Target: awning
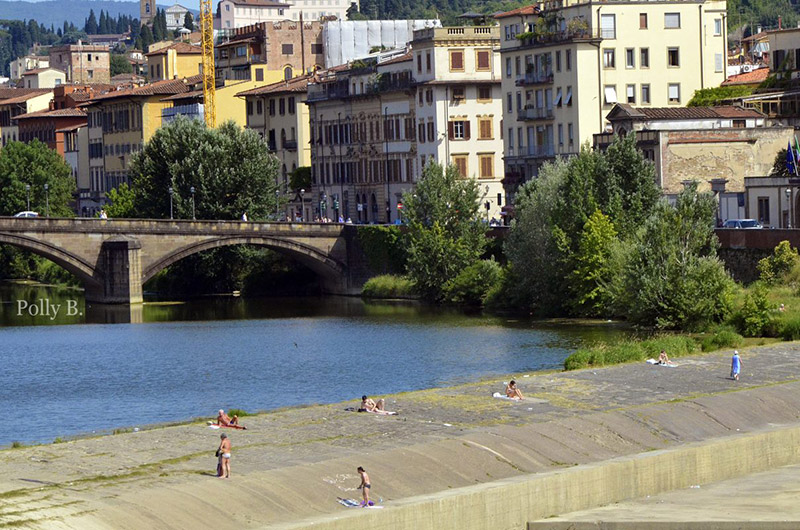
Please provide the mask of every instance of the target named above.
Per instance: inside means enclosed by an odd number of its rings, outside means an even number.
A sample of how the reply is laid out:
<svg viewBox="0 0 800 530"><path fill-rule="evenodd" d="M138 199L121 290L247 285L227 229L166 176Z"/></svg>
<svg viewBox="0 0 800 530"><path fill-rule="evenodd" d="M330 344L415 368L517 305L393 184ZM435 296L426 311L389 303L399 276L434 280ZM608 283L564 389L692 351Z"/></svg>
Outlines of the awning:
<svg viewBox="0 0 800 530"><path fill-rule="evenodd" d="M616 88L615 86L606 86L604 90L605 96L605 104L613 104L617 103L617 99Z"/></svg>
<svg viewBox="0 0 800 530"><path fill-rule="evenodd" d="M567 92L565 98L565 105L569 105L571 104L572 92L571 87L568 87Z"/></svg>
<svg viewBox="0 0 800 530"><path fill-rule="evenodd" d="M559 88L559 91L557 91L557 94L555 99L553 103L554 106L559 106L561 102L562 97L562 93Z"/></svg>

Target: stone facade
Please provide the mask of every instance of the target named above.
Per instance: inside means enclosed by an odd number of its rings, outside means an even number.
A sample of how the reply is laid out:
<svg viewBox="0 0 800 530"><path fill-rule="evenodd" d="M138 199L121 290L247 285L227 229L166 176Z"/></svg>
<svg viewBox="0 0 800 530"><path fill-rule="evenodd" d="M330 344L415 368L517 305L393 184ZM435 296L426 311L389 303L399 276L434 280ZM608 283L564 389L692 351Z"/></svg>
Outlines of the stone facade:
<svg viewBox="0 0 800 530"><path fill-rule="evenodd" d="M67 82L84 84L95 83L110 83L110 55L108 46L98 45L84 45L79 40L78 44L73 44L61 46L55 46L50 49L50 67L66 72Z"/></svg>

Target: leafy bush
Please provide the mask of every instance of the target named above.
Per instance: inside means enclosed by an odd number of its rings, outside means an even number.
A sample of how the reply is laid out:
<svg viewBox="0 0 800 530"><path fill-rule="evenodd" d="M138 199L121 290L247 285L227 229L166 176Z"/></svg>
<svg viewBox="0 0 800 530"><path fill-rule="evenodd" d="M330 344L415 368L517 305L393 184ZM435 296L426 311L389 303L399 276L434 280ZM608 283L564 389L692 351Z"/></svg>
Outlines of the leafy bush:
<svg viewBox="0 0 800 530"><path fill-rule="evenodd" d="M760 274L761 281L767 284L772 284L780 280L786 276L796 267L800 264L800 257L796 249L791 247L790 242L783 240L775 248L772 255L760 260L757 267Z"/></svg>
<svg viewBox="0 0 800 530"><path fill-rule="evenodd" d="M666 351L670 357L678 357L690 354L697 351L697 343L691 337L679 335L660 335L650 339L639 341L632 340L613 344L599 344L589 348L580 349L567 357L564 364L565 370L571 370L593 366L598 366L618 364L629 362L640 362L650 358L657 358L661 350Z"/></svg>
<svg viewBox="0 0 800 530"><path fill-rule="evenodd" d="M396 226L358 226L357 230L359 242L369 264L370 270L374 273L395 274L404 272L406 262L406 250L400 229Z"/></svg>
<svg viewBox="0 0 800 530"><path fill-rule="evenodd" d="M774 336L777 330L773 316L767 297L767 289L763 284L757 283L752 286L750 290L746 295L743 305L734 316L733 321L740 333L746 337Z"/></svg>
<svg viewBox="0 0 800 530"><path fill-rule="evenodd" d="M800 316L794 316L780 323L780 335L783 340L789 341L800 340Z"/></svg>
<svg viewBox="0 0 800 530"><path fill-rule="evenodd" d="M239 418L254 415L242 409L234 408L232 408L228 410L228 416L232 418L234 416L238 416Z"/></svg>
<svg viewBox="0 0 800 530"><path fill-rule="evenodd" d="M447 282L444 287L444 296L447 301L454 303L472 305L482 305L491 289L500 282L501 268L494 260L481 260L464 269L453 279Z"/></svg>
<svg viewBox="0 0 800 530"><path fill-rule="evenodd" d="M416 297L415 287L412 281L405 277L393 275L381 275L372 278L367 281L362 289L362 296L371 298Z"/></svg>
<svg viewBox="0 0 800 530"><path fill-rule="evenodd" d="M701 349L705 352L713 351L725 348L735 348L741 346L743 341L743 337L733 329L729 327L720 327L718 330L704 338L701 344Z"/></svg>

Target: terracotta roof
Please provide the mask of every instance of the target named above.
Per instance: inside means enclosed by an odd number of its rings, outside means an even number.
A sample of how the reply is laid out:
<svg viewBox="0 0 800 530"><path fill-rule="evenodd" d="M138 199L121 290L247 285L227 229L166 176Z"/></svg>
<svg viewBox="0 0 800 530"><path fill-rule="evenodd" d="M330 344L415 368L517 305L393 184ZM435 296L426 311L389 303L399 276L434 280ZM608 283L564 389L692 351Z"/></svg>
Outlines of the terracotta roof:
<svg viewBox="0 0 800 530"><path fill-rule="evenodd" d="M512 16L516 16L537 15L540 13L540 8L536 5L529 5L509 11L495 14L494 17L495 19L504 18Z"/></svg>
<svg viewBox="0 0 800 530"><path fill-rule="evenodd" d="M185 42L177 42L159 49L155 51L145 54L147 57L166 54L168 50L174 50L180 54L202 54L202 47L193 45Z"/></svg>
<svg viewBox="0 0 800 530"><path fill-rule="evenodd" d="M63 74L64 72L61 70L57 69L53 67L44 67L42 68L38 68L30 70L27 71L22 74L23 76L30 75L35 75L43 72L49 70L51 70L59 72Z"/></svg>
<svg viewBox="0 0 800 530"><path fill-rule="evenodd" d="M51 91L48 89L40 89L18 88L0 88L0 102L7 99L14 98L30 93L35 93L39 94Z"/></svg>
<svg viewBox="0 0 800 530"><path fill-rule="evenodd" d="M378 64L378 66L382 66L386 65L399 63L413 60L412 59L412 53L408 52L397 57L395 57L387 61Z"/></svg>
<svg viewBox="0 0 800 530"><path fill-rule="evenodd" d="M728 118L742 119L747 118L760 118L764 115L755 110L732 105L709 107L633 107L628 104L616 104L608 116L622 114L621 110L630 117L645 120L682 120Z"/></svg>
<svg viewBox="0 0 800 530"><path fill-rule="evenodd" d="M189 92L189 86L193 84L201 81L201 76L197 75L184 79L179 79L165 80L133 88L110 91L106 93L94 96L90 102L123 97L144 97L156 95L170 95L180 93Z"/></svg>
<svg viewBox="0 0 800 530"><path fill-rule="evenodd" d="M252 96L272 94L287 93L306 92L308 87L308 83L313 79L313 75L303 75L291 79L287 81L283 81L252 89L237 93L236 96Z"/></svg>
<svg viewBox="0 0 800 530"><path fill-rule="evenodd" d="M63 108L65 109L49 110L43 110L20 115L12 118L18 120L22 119L43 118L72 117L86 117L86 112L81 109L75 108Z"/></svg>
<svg viewBox="0 0 800 530"><path fill-rule="evenodd" d="M71 132L86 126L86 124L77 124L66 127L57 129L55 132Z"/></svg>
<svg viewBox="0 0 800 530"><path fill-rule="evenodd" d="M725 81L720 84L723 86L740 85L759 84L765 80L769 75L769 68L759 68L748 72L746 72L728 77Z"/></svg>
<svg viewBox="0 0 800 530"><path fill-rule="evenodd" d="M52 94L52 90L48 89L41 89L14 97L13 97L0 101L0 105L21 103L33 98L47 94Z"/></svg>
<svg viewBox="0 0 800 530"><path fill-rule="evenodd" d="M188 92L175 94L161 99L160 101L172 101L186 99L203 98L203 92L202 88L197 90L193 90Z"/></svg>
<svg viewBox="0 0 800 530"><path fill-rule="evenodd" d="M742 39L742 41L754 41L762 39L767 37L767 32L763 31L758 33Z"/></svg>

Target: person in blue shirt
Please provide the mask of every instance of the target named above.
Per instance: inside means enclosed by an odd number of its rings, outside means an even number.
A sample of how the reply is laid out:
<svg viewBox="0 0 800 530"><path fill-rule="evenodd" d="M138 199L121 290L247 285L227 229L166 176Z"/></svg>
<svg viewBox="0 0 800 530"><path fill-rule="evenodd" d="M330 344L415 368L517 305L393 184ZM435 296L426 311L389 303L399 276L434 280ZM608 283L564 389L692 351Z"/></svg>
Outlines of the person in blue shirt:
<svg viewBox="0 0 800 530"><path fill-rule="evenodd" d="M731 365L731 379L738 381L741 368L741 362L738 351L735 350L732 358Z"/></svg>

